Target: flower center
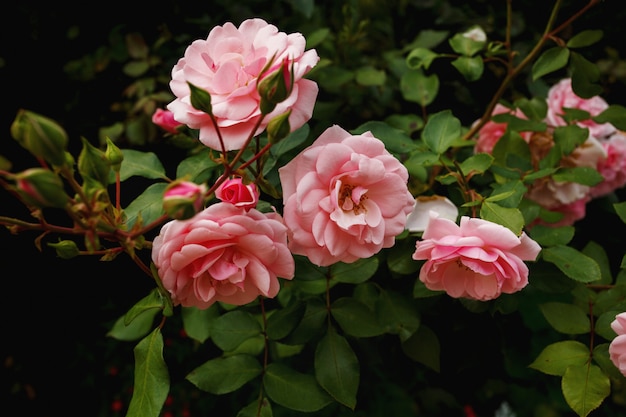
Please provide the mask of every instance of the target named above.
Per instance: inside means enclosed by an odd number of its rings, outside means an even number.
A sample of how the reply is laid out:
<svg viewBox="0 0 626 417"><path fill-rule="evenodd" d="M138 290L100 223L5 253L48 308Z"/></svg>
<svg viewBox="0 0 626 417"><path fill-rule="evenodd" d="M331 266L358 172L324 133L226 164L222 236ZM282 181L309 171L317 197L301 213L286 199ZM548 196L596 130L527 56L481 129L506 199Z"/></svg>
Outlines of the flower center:
<svg viewBox="0 0 626 417"><path fill-rule="evenodd" d="M342 183L338 193L338 206L344 211L351 211L356 215L367 212L367 210L363 202L368 199L366 188L346 183Z"/></svg>

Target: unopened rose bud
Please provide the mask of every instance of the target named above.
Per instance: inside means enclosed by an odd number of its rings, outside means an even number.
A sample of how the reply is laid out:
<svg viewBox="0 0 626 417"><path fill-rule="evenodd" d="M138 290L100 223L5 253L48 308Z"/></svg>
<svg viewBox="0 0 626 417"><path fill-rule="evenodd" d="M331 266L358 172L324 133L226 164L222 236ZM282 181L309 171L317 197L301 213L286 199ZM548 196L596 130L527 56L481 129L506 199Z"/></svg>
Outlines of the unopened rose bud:
<svg viewBox="0 0 626 417"><path fill-rule="evenodd" d="M111 167L115 172L119 172L122 163L124 158L122 151L115 145L111 139L107 137L106 140L107 147L105 153L105 155Z"/></svg>
<svg viewBox="0 0 626 417"><path fill-rule="evenodd" d="M291 109L286 112L286 113L276 116L270 120L266 128L266 129L270 143L274 144L278 142L288 136L291 131L291 127L289 121L289 117L291 114Z"/></svg>
<svg viewBox="0 0 626 417"><path fill-rule="evenodd" d="M207 189L204 184L198 184L188 181L180 180L170 183L164 192L163 201L163 207L165 212L171 217L178 220L182 220L191 218L202 209L204 199Z"/></svg>
<svg viewBox="0 0 626 417"><path fill-rule="evenodd" d="M65 153L68 141L67 132L57 123L51 119L32 112L21 109L18 113L10 129L13 138L23 147L38 158L43 159L56 166L62 166L66 160Z"/></svg>
<svg viewBox="0 0 626 417"><path fill-rule="evenodd" d="M280 67L268 75L263 78L258 82L257 89L261 99L260 104L260 110L262 114L267 114L274 110L275 106L290 96L293 85L292 73L289 69L289 60L284 60Z"/></svg>
<svg viewBox="0 0 626 417"><path fill-rule="evenodd" d="M30 168L18 174L14 175L15 185L15 189L27 204L41 208L48 207L63 208L67 205L69 198L64 189L64 184L60 177L53 172L43 168Z"/></svg>
<svg viewBox="0 0 626 417"><path fill-rule="evenodd" d="M255 183L244 184L242 178L236 177L237 178L228 179L221 183L215 192L216 197L222 201L230 203L247 210L256 207L259 199L260 193Z"/></svg>
<svg viewBox="0 0 626 417"><path fill-rule="evenodd" d="M85 138L82 138L83 146L78 158L78 164L77 164L79 172L83 178L91 178L96 180L105 186L109 183L110 163L103 151L90 144Z"/></svg>
<svg viewBox="0 0 626 417"><path fill-rule="evenodd" d="M71 259L79 255L80 252L75 242L70 240L63 240L56 243L48 243L48 247L49 246L55 249L58 256L63 259Z"/></svg>
<svg viewBox="0 0 626 417"><path fill-rule="evenodd" d="M183 125L183 124L175 120L173 112L159 108L153 113L152 118L152 122L156 125L168 132L174 134L178 133L178 128Z"/></svg>
<svg viewBox="0 0 626 417"><path fill-rule="evenodd" d="M212 109L211 98L210 93L188 82L188 85L190 89L190 97L191 105L198 110L202 111L207 114L212 115Z"/></svg>

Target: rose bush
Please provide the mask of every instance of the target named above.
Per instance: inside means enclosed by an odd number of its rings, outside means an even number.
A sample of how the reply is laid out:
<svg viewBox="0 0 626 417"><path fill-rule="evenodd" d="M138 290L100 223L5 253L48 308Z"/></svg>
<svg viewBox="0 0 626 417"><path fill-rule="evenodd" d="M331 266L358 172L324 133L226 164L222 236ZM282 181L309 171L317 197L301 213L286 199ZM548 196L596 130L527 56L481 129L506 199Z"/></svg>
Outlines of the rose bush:
<svg viewBox="0 0 626 417"><path fill-rule="evenodd" d="M106 69L124 71L123 97L109 107L116 122L97 114L97 145L82 135L79 143L53 118L21 108L11 125L10 134L35 167L0 157L0 184L8 197L2 211L17 201L20 215L0 217L10 235L35 233L34 247L64 260L95 257L106 264L77 268L82 286L88 275L90 298L115 287L98 316L106 316L107 356L83 349L110 369L106 383L86 381L85 402L107 403L94 414L91 403L80 414L143 416L226 414L241 417L312 415L327 417L407 415L557 417L618 416L624 408L623 338L626 291L623 232L626 222L625 153L626 109L620 105L620 58L601 46L602 33L585 20L591 10L610 10L607 2L521 6L442 2L316 2L266 3L263 13L252 13L255 2L224 2L172 32L164 28L152 44L138 33L111 33L112 45L62 67L83 81ZM12 290L20 280L9 278L7 294L21 294L19 309L47 304L30 300L45 293L59 323L83 335L79 320L95 316L76 309L65 315L58 309L84 301L75 297L65 304L56 293ZM3 361L14 379L11 392L34 393L19 371L34 365L15 354ZM121 272L102 277L97 274L116 261ZM91 126L91 119L66 115L62 119ZM66 268L63 288L78 286ZM128 363L129 343L133 343L134 362ZM51 353L32 342L41 357ZM138 269L139 281L123 261ZM598 59L605 51L613 61ZM85 364L79 355L70 362Z"/></svg>

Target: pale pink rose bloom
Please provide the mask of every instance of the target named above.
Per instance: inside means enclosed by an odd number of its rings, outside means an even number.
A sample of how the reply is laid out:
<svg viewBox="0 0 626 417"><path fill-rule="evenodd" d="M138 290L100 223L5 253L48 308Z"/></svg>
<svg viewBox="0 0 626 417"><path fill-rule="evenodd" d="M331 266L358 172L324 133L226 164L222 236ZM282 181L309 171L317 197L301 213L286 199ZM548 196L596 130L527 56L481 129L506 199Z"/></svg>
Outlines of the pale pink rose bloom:
<svg viewBox="0 0 626 417"><path fill-rule="evenodd" d="M609 346L609 354L611 360L624 376L626 376L626 313L621 313L616 316L615 320L611 324L611 328L615 331L617 335L611 342Z"/></svg>
<svg viewBox="0 0 626 417"><path fill-rule="evenodd" d="M215 192L216 197L222 201L230 203L247 210L256 207L259 199L260 193L255 183L244 184L242 178L237 177L235 178L227 179L219 185Z"/></svg>
<svg viewBox="0 0 626 417"><path fill-rule="evenodd" d="M482 152L491 154L495 145L504 134L508 126L506 123L497 123L492 120L490 120L482 126L478 133L477 141L474 148L474 153L480 153ZM492 116L505 113L509 113L521 119L526 119L526 117L521 110L517 109L513 110L503 105L498 103L495 107L492 113ZM532 132L519 132L527 142ZM476 120L473 125L479 122Z"/></svg>
<svg viewBox="0 0 626 417"><path fill-rule="evenodd" d="M421 241L416 242L416 249L412 257L415 260L426 260L420 271L419 278L432 291L444 291L453 298L466 298L484 301L497 298L503 293L514 293L524 288L528 283L528 268L523 261L534 261L542 248L523 232L519 237L506 227L478 218L462 216L458 226L454 221L440 217L433 213Z"/></svg>
<svg viewBox="0 0 626 417"><path fill-rule="evenodd" d="M282 186L285 222L289 229L289 245L292 253L307 256L311 262L319 266L327 266L337 262L350 263L362 258L368 258L383 249L394 245L396 236L404 231L407 216L412 210L415 202L407 187L408 172L402 163L385 149L383 142L376 138L369 132L354 136L335 124L323 132L315 142L278 170Z"/></svg>
<svg viewBox="0 0 626 417"><path fill-rule="evenodd" d="M152 258L164 287L171 295L174 305L192 306L205 310L217 301L240 306L250 302L260 295L271 298L276 296L280 288L279 278L292 279L295 271L294 259L287 246L287 229L278 213L264 214L255 209L245 210L228 203L219 202L210 206L186 221L173 220L165 224L153 242Z"/></svg>
<svg viewBox="0 0 626 417"><path fill-rule="evenodd" d="M431 196L418 196L413 211L409 214L405 228L411 232L423 232L425 229L430 219L430 211L437 213L441 217L449 219L456 222L459 211L456 205L446 197L437 195Z"/></svg>
<svg viewBox="0 0 626 417"><path fill-rule="evenodd" d="M590 186L572 182L564 182L556 181L550 178L546 178L538 180L534 183L527 193L527 197L536 202L545 208L551 210L557 207L566 206L589 196L590 190ZM598 140L591 136L579 147L578 147L566 158L560 163L564 166L575 167L585 167L596 168L599 162L606 157L606 150Z"/></svg>
<svg viewBox="0 0 626 417"><path fill-rule="evenodd" d="M182 123L176 121L172 112L168 110L161 109L159 108L153 113L152 118L152 122L166 131L170 133L174 134L178 132L177 128L183 125Z"/></svg>
<svg viewBox="0 0 626 417"><path fill-rule="evenodd" d="M606 152L606 158L600 159L597 165L597 171L605 178L602 182L591 188L590 193L594 198L606 195L626 185L626 134L618 130L606 140L601 142Z"/></svg>
<svg viewBox="0 0 626 417"><path fill-rule="evenodd" d="M599 96L595 96L588 99L581 98L574 93L571 83L571 78L565 78L550 88L547 97L548 110L546 120L552 127L563 126L567 124L562 117L564 113L563 108L570 108L583 110L588 112L591 117L596 116L608 108L608 104L604 99ZM581 127L589 129L590 135L596 138L602 138L608 136L616 130L615 126L609 123L599 124L590 119L576 123Z"/></svg>
<svg viewBox="0 0 626 417"><path fill-rule="evenodd" d="M211 30L206 40L196 40L188 46L183 56L173 68L170 87L176 98L166 107L174 113L175 119L193 129L199 129L199 140L207 146L218 151L222 150L216 129L209 115L191 106L188 82L208 92L211 97L212 110L223 138L225 150L236 150L242 148L250 134L258 135L264 131L269 121L275 116L283 114L290 110L289 122L291 131L300 127L311 118L319 87L314 81L303 78L320 59L315 50L304 51L306 39L299 33L286 34L262 19L255 18L243 21L238 28L229 22ZM276 105L275 109L265 117L258 128L253 132L254 127L262 116L259 108L260 98L257 89L257 79L282 67L285 62L293 71L293 89L287 99ZM273 62L266 74L261 73L273 57Z"/></svg>

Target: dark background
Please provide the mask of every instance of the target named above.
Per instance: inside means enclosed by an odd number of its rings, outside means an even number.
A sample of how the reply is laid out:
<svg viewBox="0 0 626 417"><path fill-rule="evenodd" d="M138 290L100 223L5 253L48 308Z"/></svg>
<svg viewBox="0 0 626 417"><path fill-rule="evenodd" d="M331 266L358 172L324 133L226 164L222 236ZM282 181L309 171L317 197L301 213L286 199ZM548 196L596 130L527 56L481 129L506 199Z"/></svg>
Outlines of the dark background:
<svg viewBox="0 0 626 417"><path fill-rule="evenodd" d="M109 263L93 258L62 260L46 247L41 254L33 244L37 234L27 233L13 237L4 228L0 232L0 280L2 288L0 336L1 370L0 414L4 416L87 416L116 415L115 399L127 400L134 343L112 342L104 336L112 322L124 311L154 287L148 277L141 277L135 265L126 258ZM62 2L12 2L0 12L0 90L3 100L0 114L1 154L10 156L16 168L33 166L33 160L10 136L9 127L18 110L24 108L49 116L66 128L74 145L80 136L96 139L98 127L109 123L117 117L110 109L110 103L119 99L126 81L116 70L107 71L87 82L69 79L63 67L65 63L91 53L100 45L106 44L111 28L121 25L128 31L139 31L149 38L154 37L165 23L172 32L186 32L193 37L205 37L209 29L188 24L191 18L203 17L217 22L255 15L280 18L291 13L287 1L277 2L248 1L244 7L223 1L170 1L145 3L129 1L90 2L71 6ZM606 30L603 45L611 45L620 55L626 46L623 40L624 4L618 0L607 0L591 12L579 25ZM605 97L612 103L626 105L623 78L608 79ZM0 194L1 213L29 218L24 209L4 192ZM543 12L550 2L514 1L514 5L532 14ZM397 16L399 26L411 26L412 19L431 19L429 15L410 14L411 8L407 15ZM597 47L595 59L607 56L607 49ZM477 7L484 7L490 2L476 1ZM433 4L437 1L422 1L423 5Z"/></svg>

